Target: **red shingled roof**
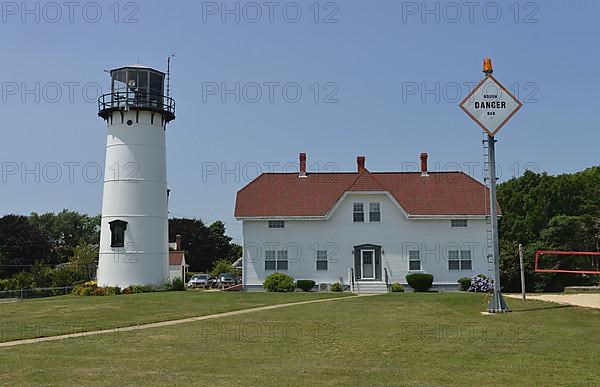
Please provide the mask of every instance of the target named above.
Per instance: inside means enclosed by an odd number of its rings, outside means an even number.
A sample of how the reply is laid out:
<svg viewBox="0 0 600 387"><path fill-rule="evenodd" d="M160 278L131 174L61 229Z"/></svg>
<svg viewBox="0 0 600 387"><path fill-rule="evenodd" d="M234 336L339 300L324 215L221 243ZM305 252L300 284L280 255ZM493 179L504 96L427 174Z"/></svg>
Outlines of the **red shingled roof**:
<svg viewBox="0 0 600 387"><path fill-rule="evenodd" d="M184 251L169 251L169 265L177 265L181 267L184 256Z"/></svg>
<svg viewBox="0 0 600 387"><path fill-rule="evenodd" d="M308 173L306 177L298 177L298 173L267 173L260 175L237 193L235 217L325 216L346 191L360 192L369 191L388 191L409 215L486 215L486 197L488 190L483 184L462 172L429 172L428 176L422 176L421 172L371 172L365 170L359 173Z"/></svg>

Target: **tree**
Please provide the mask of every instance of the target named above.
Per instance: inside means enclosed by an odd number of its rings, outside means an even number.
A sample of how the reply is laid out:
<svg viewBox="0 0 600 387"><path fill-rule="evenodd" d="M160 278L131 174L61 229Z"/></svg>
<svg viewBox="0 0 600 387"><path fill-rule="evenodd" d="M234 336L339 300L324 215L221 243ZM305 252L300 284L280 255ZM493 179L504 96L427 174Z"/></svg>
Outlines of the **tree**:
<svg viewBox="0 0 600 387"><path fill-rule="evenodd" d="M173 218L169 220L169 240L174 241L177 234L182 235L182 248L186 253L186 261L190 266L190 271L206 271L211 268L213 259L213 251L210 240L210 231L200 219Z"/></svg>
<svg viewBox="0 0 600 387"><path fill-rule="evenodd" d="M23 270L29 270L38 261L43 263L47 262L51 252L51 245L45 235L33 224L25 216L11 215L6 215L0 219L0 248L3 252L4 258L1 258L4 262L3 276L8 276Z"/></svg>
<svg viewBox="0 0 600 387"><path fill-rule="evenodd" d="M596 166L577 173L554 176L526 171L522 177L512 179L498 186L498 200L503 213L500 219L501 275L503 287L507 290L515 291L520 289L516 246L522 242L525 247L524 258L527 288L542 291L560 291L567 285L584 285L596 282L598 277L556 273L534 273L534 252L539 249L600 251L600 167ZM562 258L547 256L543 263L549 267L578 269L586 267L590 268L599 262L591 262L589 258L574 257Z"/></svg>
<svg viewBox="0 0 600 387"><path fill-rule="evenodd" d="M542 231L540 235L540 240L548 249L574 251L595 251L600 250L600 241L597 236L600 232L600 218L595 218L589 215L574 216L564 215L557 215L550 220L547 228Z"/></svg>
<svg viewBox="0 0 600 387"><path fill-rule="evenodd" d="M232 264L241 254L241 247L231 243L232 238L226 235L226 231L225 224L221 221L216 221L208 227L199 219L174 218L169 220L169 240L173 242L178 234L182 236L182 249L186 251L186 261L190 266L190 271L205 272L209 271L213 266L216 261L225 260Z"/></svg>
<svg viewBox="0 0 600 387"><path fill-rule="evenodd" d="M35 225L46 235L52 246L52 263L60 263L67 262L72 255L75 247L82 243L93 245L99 245L101 215L92 216L65 209L58 214L50 213L41 214L32 213L29 218L31 223Z"/></svg>
<svg viewBox="0 0 600 387"><path fill-rule="evenodd" d="M9 267L9 259L8 255L1 246L0 249L0 278L4 278L7 271Z"/></svg>
<svg viewBox="0 0 600 387"><path fill-rule="evenodd" d="M73 270L82 274L87 278L91 278L94 270L95 264L98 258L98 253L97 249L83 241L73 249L73 254L70 258L70 262L73 267Z"/></svg>
<svg viewBox="0 0 600 387"><path fill-rule="evenodd" d="M502 239L500 242L500 264L501 284L504 291L515 292L520 290L520 270L518 248L519 243L515 241L511 241Z"/></svg>
<svg viewBox="0 0 600 387"><path fill-rule="evenodd" d="M572 216L589 215L596 218L600 218L600 167L593 167L577 173L553 176L543 173L538 174L527 170L521 177L512 179L498 186L498 201L502 210L502 215L499 225L500 237L509 240L518 241L524 244L535 242L554 216L559 215L567 215Z"/></svg>
<svg viewBox="0 0 600 387"><path fill-rule="evenodd" d="M232 251L231 240L233 239L225 234L226 230L225 225L222 221L218 220L213 223L209 226L210 234L210 242L212 246L214 260L219 260L226 259L232 262L231 249Z"/></svg>
<svg viewBox="0 0 600 387"><path fill-rule="evenodd" d="M240 245L233 243L231 245L230 255L233 261L234 261L242 257L243 251L243 247Z"/></svg>

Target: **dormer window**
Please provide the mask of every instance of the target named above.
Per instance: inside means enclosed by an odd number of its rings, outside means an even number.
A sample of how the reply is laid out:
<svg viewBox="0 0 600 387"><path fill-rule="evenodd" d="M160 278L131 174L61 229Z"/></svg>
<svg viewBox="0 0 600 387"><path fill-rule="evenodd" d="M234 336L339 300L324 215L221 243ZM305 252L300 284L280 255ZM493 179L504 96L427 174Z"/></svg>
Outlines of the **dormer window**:
<svg viewBox="0 0 600 387"><path fill-rule="evenodd" d="M125 231L127 227L127 222L120 220L116 220L109 222L111 234L111 247L124 247L124 241Z"/></svg>

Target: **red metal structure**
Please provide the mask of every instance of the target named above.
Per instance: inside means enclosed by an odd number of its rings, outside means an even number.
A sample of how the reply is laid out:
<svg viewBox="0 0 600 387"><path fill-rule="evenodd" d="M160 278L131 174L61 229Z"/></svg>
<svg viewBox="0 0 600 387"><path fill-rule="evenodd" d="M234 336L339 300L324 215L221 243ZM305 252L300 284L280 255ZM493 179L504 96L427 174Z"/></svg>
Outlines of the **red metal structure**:
<svg viewBox="0 0 600 387"><path fill-rule="evenodd" d="M600 275L600 270L577 270L555 269L539 269L539 262L542 255L577 255L598 256L600 260L600 252L589 252L567 251L538 250L537 249L535 257L535 272L550 273L561 273L584 274L596 274Z"/></svg>

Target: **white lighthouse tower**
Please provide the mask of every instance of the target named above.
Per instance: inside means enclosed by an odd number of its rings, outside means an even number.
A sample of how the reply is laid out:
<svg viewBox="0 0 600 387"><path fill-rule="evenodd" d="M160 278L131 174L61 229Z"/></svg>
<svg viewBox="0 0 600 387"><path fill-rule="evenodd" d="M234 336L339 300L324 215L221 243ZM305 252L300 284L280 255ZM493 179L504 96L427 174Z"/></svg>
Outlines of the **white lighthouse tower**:
<svg viewBox="0 0 600 387"><path fill-rule="evenodd" d="M98 115L107 122L107 139L99 261L97 278L99 286L162 285L168 280L168 225L165 134L167 124L175 118L175 103L164 90L165 73L145 66L133 65L111 70L111 92L100 97Z"/></svg>

